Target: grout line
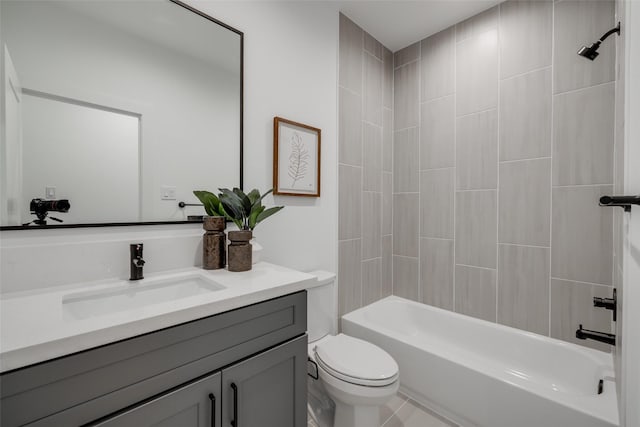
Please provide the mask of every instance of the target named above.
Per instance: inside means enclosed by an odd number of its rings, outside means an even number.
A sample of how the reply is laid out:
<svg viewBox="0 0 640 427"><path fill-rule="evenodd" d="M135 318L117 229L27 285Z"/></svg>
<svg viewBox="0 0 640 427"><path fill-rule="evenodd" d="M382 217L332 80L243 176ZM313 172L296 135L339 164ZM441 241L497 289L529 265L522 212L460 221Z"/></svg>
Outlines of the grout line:
<svg viewBox="0 0 640 427"><path fill-rule="evenodd" d="M361 177L362 189L356 190L360 192L360 215L359 222L361 239L360 250L360 257L359 266L360 270L359 297L358 308L362 307L364 298L362 271L363 264L362 255L364 251L364 232L363 227L364 221L362 220L364 209L364 194L365 176L364 145L365 145L364 136L364 127L365 122L363 118L365 109L365 95L364 91L365 87L364 82L365 53L364 44L364 31L361 31L361 48L360 57L361 55L360 74L361 80L360 89L362 96L360 97L362 114L360 122L361 132L360 141L361 149L360 158L362 165L361 172Z"/></svg>
<svg viewBox="0 0 640 427"><path fill-rule="evenodd" d="M457 193L473 192L477 192L498 191L497 188L492 188L494 189L477 189L459 190L453 190Z"/></svg>
<svg viewBox="0 0 640 427"><path fill-rule="evenodd" d="M350 242L363 239L361 238L363 237L354 237L356 238L342 239L338 239L338 242Z"/></svg>
<svg viewBox="0 0 640 427"><path fill-rule="evenodd" d="M552 188L564 188L583 187L596 187L607 186L611 186L614 184L574 184L572 185L552 185Z"/></svg>
<svg viewBox="0 0 640 427"><path fill-rule="evenodd" d="M527 71L503 78L500 78L500 82L520 77L537 72L538 72L552 68L552 64L547 66L541 67Z"/></svg>
<svg viewBox="0 0 640 427"><path fill-rule="evenodd" d="M383 125L380 125L366 120L362 119L362 123L365 124L367 124L371 126L382 129L383 127Z"/></svg>
<svg viewBox="0 0 640 427"><path fill-rule="evenodd" d="M404 399L404 400L400 406L386 419L381 425L381 427L384 427L404 406L408 402L409 398L405 396Z"/></svg>
<svg viewBox="0 0 640 427"><path fill-rule="evenodd" d="M474 268L479 269L492 271L496 271L497 273L497 268L492 268L477 266L470 265L464 264L460 264L456 263L455 265L469 268Z"/></svg>
<svg viewBox="0 0 640 427"><path fill-rule="evenodd" d="M500 24L502 19L501 12L501 8L499 5L497 13L497 27L496 31L497 43L497 100L498 104L496 108L497 122L497 129L496 142L497 146L496 153L496 188L500 189L500 130L499 132L501 121L500 109L501 91L500 77L501 69L501 37ZM500 198L500 191L496 191L496 236L496 251L495 249L496 257L495 292L495 313L494 321L498 323L499 303L499 276L498 272L500 267L499 260L499 253L500 246L498 245L499 239L499 228Z"/></svg>
<svg viewBox="0 0 640 427"><path fill-rule="evenodd" d="M473 115L477 115L489 112L489 111L496 110L498 109L498 106L497 106L492 107L481 110L463 114L455 117L458 119L466 117ZM456 110L456 115L457 113L457 108Z"/></svg>
<svg viewBox="0 0 640 427"><path fill-rule="evenodd" d="M352 165L347 163L339 162L338 165L340 166L344 166L354 168L363 168L363 166L361 165Z"/></svg>
<svg viewBox="0 0 640 427"><path fill-rule="evenodd" d="M420 57L418 56L419 57L415 59L398 66L394 68L394 72L399 69L420 61ZM395 58L395 54L394 52L394 56Z"/></svg>
<svg viewBox="0 0 640 427"><path fill-rule="evenodd" d="M442 170L455 169L455 164L454 166L442 167L434 168L430 168L422 169L418 172L425 172Z"/></svg>
<svg viewBox="0 0 640 427"><path fill-rule="evenodd" d="M558 280L566 282L579 283L587 285L603 287L609 288L613 288L613 285L608 285L599 283L589 282L579 280L575 280L562 278L551 276L551 279L556 280Z"/></svg>
<svg viewBox="0 0 640 427"><path fill-rule="evenodd" d="M530 245L520 244L510 243L506 243L498 242L498 245L510 246L523 247L533 248L544 249L550 249L550 246L544 246Z"/></svg>
<svg viewBox="0 0 640 427"><path fill-rule="evenodd" d="M444 99L450 97L455 96L455 92L449 94L443 95L433 98L424 101L420 101L420 105L422 106L424 104L430 103Z"/></svg>
<svg viewBox="0 0 640 427"><path fill-rule="evenodd" d="M430 237L426 237L420 236L420 239L438 240L445 241L452 241L455 239L453 238L448 238Z"/></svg>
<svg viewBox="0 0 640 427"><path fill-rule="evenodd" d="M611 81L601 83L585 87L570 90L562 92L552 94L554 97L557 96L575 93L577 92L584 91L603 86L611 84L613 85L615 84L615 80L611 80Z"/></svg>
<svg viewBox="0 0 640 427"><path fill-rule="evenodd" d="M417 241L418 259L417 292L419 302L424 302L424 298L422 294L422 282L421 249L420 238L422 231L421 210L422 202L421 167L421 144L421 120L422 114L420 101L422 97L422 41L421 39L418 43L417 84L417 92L418 98L416 107L417 109L418 120L417 133L417 159L418 169L416 175L418 187L418 214L416 228L418 231Z"/></svg>
<svg viewBox="0 0 640 427"><path fill-rule="evenodd" d="M451 304L451 311L456 312L456 256L457 240L456 236L457 200L456 194L457 182L457 125L456 121L458 108L457 103L457 52L458 46L456 42L457 36L457 23L453 29L451 37L453 37L453 72L454 76L453 81L454 90L453 97L454 108L453 117L453 152L454 156L453 167L453 195L453 239L452 274L451 295L452 299Z"/></svg>
<svg viewBox="0 0 640 427"><path fill-rule="evenodd" d="M554 73L555 37L555 1L552 5L551 29L552 33L551 42L551 87L550 112L551 128L550 137L551 149L550 153L551 157L550 180L549 205L549 246L550 244L548 259L549 272L548 287L548 304L547 311L548 321L547 336L551 336L551 328L552 320L551 316L552 292L551 286L552 280L551 275L552 255L553 251L551 247L553 236L553 168L553 156L555 139L554 134L554 128L555 124L554 115L554 100L553 100L555 84Z"/></svg>
<svg viewBox="0 0 640 427"><path fill-rule="evenodd" d="M368 50L364 47L364 41L363 43L363 52L368 55L372 57L382 63L383 63L383 59L379 58L373 53Z"/></svg>
<svg viewBox="0 0 640 427"><path fill-rule="evenodd" d="M352 89L341 85L339 83L338 88L341 89L342 89L352 94L353 95L360 97L362 97L362 94L360 93L358 93Z"/></svg>
<svg viewBox="0 0 640 427"><path fill-rule="evenodd" d="M392 131L393 133L397 132L408 131L406 130L416 129L419 127L417 126L410 126L408 127L403 128L399 129L395 129L395 127Z"/></svg>
<svg viewBox="0 0 640 427"><path fill-rule="evenodd" d="M529 158L524 159L504 160L498 162L500 163L510 163L521 162L538 160L542 160L551 159L551 156L547 156L543 157Z"/></svg>
<svg viewBox="0 0 640 427"><path fill-rule="evenodd" d="M397 257L409 259L418 259L418 257L416 256L409 256L397 254L393 254L393 257Z"/></svg>
<svg viewBox="0 0 640 427"><path fill-rule="evenodd" d="M418 195L421 193L417 192L394 192L391 194L396 195L414 195Z"/></svg>

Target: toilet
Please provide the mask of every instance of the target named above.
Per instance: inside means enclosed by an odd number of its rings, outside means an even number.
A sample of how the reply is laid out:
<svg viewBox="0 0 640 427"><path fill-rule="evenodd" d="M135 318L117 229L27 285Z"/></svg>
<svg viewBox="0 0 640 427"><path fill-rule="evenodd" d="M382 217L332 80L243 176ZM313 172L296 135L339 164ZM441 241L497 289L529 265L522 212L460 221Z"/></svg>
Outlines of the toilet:
<svg viewBox="0 0 640 427"><path fill-rule="evenodd" d="M326 272L318 271L313 273L317 278L317 283L307 289L308 346L309 368L308 386L309 408L310 415L319 427L370 427L379 425L379 408L397 393L399 385L399 372L397 363L389 354L375 345L360 339L341 334L335 335L337 314L334 286L335 274Z"/></svg>

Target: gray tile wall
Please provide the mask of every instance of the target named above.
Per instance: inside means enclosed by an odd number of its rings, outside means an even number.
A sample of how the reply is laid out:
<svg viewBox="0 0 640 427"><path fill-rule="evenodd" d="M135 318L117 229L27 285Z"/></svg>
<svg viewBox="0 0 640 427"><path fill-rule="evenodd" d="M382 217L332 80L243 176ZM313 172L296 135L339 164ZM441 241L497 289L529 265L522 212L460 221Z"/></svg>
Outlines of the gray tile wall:
<svg viewBox="0 0 640 427"><path fill-rule="evenodd" d="M592 307L591 296L610 296L616 270L613 264L613 232L614 211L597 206L598 196L614 191L614 174L621 176L620 167L614 168L615 43L604 42L598 60L591 62L575 54L580 46L592 42L614 25L614 2L605 0L582 1L510 0L395 53L394 85L393 214L393 255L393 291L397 295L529 331L603 349L608 346L573 338L579 322L586 328L610 331L610 312ZM383 247L383 264L389 260ZM391 152L383 142L385 157Z"/></svg>
<svg viewBox="0 0 640 427"><path fill-rule="evenodd" d="M339 71L339 115L338 184L339 188L338 305L340 315L375 301L392 293L393 273L393 148L393 66L394 54L341 13L340 18L339 50L340 54ZM414 162L415 186L417 192L418 158L405 160L409 163ZM407 134L407 144L411 143L417 136ZM406 174L407 182L402 181L403 186L411 184L409 178L410 174ZM417 139L412 143L418 145Z"/></svg>

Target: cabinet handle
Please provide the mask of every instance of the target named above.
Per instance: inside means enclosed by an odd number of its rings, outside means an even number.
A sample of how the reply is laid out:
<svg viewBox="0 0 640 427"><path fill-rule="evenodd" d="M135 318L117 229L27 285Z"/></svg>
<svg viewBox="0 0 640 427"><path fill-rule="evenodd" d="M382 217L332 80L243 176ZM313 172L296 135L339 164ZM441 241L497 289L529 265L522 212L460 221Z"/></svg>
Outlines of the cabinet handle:
<svg viewBox="0 0 640 427"><path fill-rule="evenodd" d="M230 385L233 391L233 418L231 421L231 426L234 427L238 427L238 406L237 408L238 402L238 389L235 383L232 382Z"/></svg>
<svg viewBox="0 0 640 427"><path fill-rule="evenodd" d="M216 417L216 401L215 397L211 392L208 396L211 402L211 427L215 427L216 423L215 419Z"/></svg>

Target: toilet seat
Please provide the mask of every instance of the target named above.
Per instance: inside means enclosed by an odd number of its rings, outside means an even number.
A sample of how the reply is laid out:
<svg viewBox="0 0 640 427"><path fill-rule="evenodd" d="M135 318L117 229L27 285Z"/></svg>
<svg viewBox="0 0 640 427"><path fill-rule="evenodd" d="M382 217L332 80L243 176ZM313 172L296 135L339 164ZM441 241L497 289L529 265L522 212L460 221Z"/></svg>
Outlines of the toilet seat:
<svg viewBox="0 0 640 427"><path fill-rule="evenodd" d="M368 342L342 334L340 334L320 342L315 348L315 359L319 366L332 376L349 383L362 386L373 387L383 387L393 383L398 379L398 365L390 355L380 348Z"/></svg>

